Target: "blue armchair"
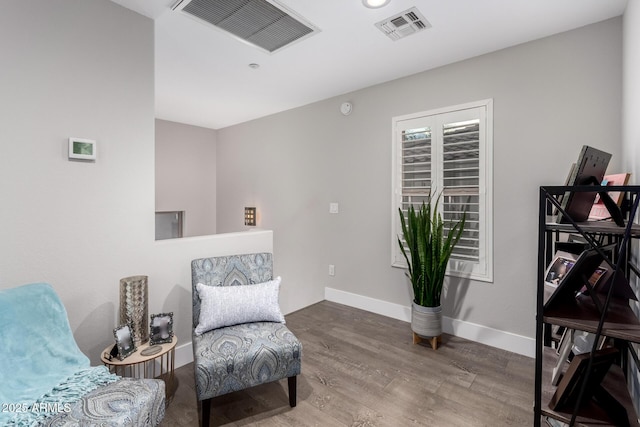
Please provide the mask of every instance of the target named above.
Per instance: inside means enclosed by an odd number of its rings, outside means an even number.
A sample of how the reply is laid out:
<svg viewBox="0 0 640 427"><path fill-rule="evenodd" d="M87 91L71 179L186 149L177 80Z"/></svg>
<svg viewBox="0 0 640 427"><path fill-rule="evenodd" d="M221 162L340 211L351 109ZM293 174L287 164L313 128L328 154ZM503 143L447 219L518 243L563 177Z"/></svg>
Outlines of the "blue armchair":
<svg viewBox="0 0 640 427"><path fill-rule="evenodd" d="M272 280L272 255L267 253L197 259L192 261L193 313L193 347L196 391L202 426L209 425L212 398L258 385L288 378L289 406L296 407L296 379L301 370L301 343L284 324L284 320L277 304L277 294L279 287L279 278Z"/></svg>

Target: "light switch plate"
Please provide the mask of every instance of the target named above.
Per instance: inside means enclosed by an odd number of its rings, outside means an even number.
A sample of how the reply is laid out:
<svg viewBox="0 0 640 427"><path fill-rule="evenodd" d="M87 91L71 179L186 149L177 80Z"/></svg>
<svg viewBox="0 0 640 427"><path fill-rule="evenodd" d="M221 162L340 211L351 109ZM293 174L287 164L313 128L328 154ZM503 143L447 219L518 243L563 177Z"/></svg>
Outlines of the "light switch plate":
<svg viewBox="0 0 640 427"><path fill-rule="evenodd" d="M335 214L339 213L339 204L334 202L332 202L331 204L330 202L329 211L330 213Z"/></svg>

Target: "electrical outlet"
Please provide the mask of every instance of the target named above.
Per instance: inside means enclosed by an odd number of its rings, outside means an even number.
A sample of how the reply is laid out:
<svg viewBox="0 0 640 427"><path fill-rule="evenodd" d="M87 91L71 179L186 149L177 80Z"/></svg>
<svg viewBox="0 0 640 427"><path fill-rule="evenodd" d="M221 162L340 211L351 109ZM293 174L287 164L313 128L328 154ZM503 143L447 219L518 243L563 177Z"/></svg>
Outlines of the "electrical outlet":
<svg viewBox="0 0 640 427"><path fill-rule="evenodd" d="M335 214L339 213L339 204L335 202L331 202L329 207L329 211L331 214Z"/></svg>
<svg viewBox="0 0 640 427"><path fill-rule="evenodd" d="M329 265L329 275L331 276L335 276L335 266L333 265Z"/></svg>

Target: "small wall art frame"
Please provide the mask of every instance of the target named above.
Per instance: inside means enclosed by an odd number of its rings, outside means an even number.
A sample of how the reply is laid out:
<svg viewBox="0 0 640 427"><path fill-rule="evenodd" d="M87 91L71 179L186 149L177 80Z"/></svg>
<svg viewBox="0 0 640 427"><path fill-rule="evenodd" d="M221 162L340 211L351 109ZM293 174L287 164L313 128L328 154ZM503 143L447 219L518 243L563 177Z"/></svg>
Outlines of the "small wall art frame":
<svg viewBox="0 0 640 427"><path fill-rule="evenodd" d="M114 329L114 335L118 352L117 356L119 360L123 360L130 355L136 351L136 347L134 343L134 335L133 330L130 324L125 324L118 327Z"/></svg>
<svg viewBox="0 0 640 427"><path fill-rule="evenodd" d="M172 342L173 334L173 312L154 314L151 315L150 330L150 345L168 343Z"/></svg>
<svg viewBox="0 0 640 427"><path fill-rule="evenodd" d="M599 397L603 394L600 384L606 375L610 367L617 358L619 351L615 348L605 348L595 352L593 356L589 353L583 353L575 356L572 360L566 372L560 381L556 390L549 403L549 407L553 410L557 410L563 407L568 407L572 408L582 393L582 402L588 402L594 394ZM617 423L614 425L630 425L628 423ZM624 407L615 412L624 411ZM581 387L584 387L584 392L580 391ZM584 380L588 382L583 385ZM592 356L592 362L589 361ZM587 374L589 368L591 371Z"/></svg>
<svg viewBox="0 0 640 427"><path fill-rule="evenodd" d="M96 161L96 154L97 144L95 140L86 139L82 138L70 137L69 140L69 159Z"/></svg>

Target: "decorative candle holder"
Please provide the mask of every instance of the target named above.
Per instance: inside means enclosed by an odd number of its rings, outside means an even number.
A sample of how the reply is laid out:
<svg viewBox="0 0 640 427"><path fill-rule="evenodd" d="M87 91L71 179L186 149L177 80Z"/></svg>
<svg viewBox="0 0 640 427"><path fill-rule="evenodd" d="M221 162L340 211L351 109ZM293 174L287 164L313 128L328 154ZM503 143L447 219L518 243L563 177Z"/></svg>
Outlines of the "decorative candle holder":
<svg viewBox="0 0 640 427"><path fill-rule="evenodd" d="M120 324L131 324L133 331L135 345L138 347L149 340L148 305L148 276L141 275L137 276L126 277L120 280Z"/></svg>

